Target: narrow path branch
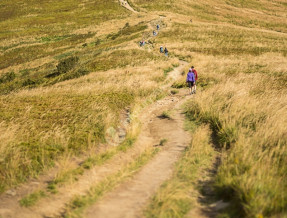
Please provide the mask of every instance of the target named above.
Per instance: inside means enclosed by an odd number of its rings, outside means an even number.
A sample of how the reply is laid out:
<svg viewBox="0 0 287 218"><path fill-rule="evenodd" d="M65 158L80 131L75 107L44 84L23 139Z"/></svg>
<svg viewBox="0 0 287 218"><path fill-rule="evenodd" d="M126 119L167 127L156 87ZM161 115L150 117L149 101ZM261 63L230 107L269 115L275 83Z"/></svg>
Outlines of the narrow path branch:
<svg viewBox="0 0 287 218"><path fill-rule="evenodd" d="M129 4L127 1L123 0L119 0L120 4L127 9L135 13L139 13L133 9Z"/></svg>

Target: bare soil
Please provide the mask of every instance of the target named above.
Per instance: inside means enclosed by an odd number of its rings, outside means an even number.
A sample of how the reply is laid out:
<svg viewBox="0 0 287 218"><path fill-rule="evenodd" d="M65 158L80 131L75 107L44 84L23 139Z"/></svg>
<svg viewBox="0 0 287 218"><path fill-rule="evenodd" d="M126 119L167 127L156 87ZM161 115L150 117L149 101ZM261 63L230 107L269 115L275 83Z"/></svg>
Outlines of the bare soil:
<svg viewBox="0 0 287 218"><path fill-rule="evenodd" d="M148 201L150 197L152 197L161 184L171 176L174 163L179 159L181 154L191 141L191 137L189 133L184 130L184 115L181 107L185 100L192 96L187 96L182 92L175 96L166 98L156 103L157 106L149 119L147 127L141 133L141 135L151 137L156 144L153 146L157 146L161 139L165 139L168 141L163 146L163 151L161 152L145 166L143 168L135 177L121 185L113 191L108 194L100 201L86 211L84 217L114 217L136 217L141 216L142 209ZM172 114L170 119L160 117L164 109L165 110L172 110Z"/></svg>

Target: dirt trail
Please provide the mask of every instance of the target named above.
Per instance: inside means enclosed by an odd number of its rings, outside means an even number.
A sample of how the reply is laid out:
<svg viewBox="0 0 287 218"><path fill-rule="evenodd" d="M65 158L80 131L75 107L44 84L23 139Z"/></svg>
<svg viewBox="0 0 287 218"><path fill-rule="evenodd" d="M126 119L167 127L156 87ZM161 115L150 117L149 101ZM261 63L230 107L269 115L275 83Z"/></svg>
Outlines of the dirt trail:
<svg viewBox="0 0 287 218"><path fill-rule="evenodd" d="M123 0L119 0L120 4L127 9L135 13L139 13L133 9L129 4L127 1Z"/></svg>
<svg viewBox="0 0 287 218"><path fill-rule="evenodd" d="M128 163L132 161L134 157L143 152L147 147L152 146L157 143L159 143L158 138L153 138L150 134L141 134L134 146L125 153L124 152L116 154L114 157L101 166L97 166L90 170L85 172L79 179L78 181L72 184L68 184L58 189L58 193L40 200L36 205L29 208L24 208L19 205L19 200L27 194L38 189L40 181L34 181L34 188L29 184L22 186L22 190L17 190L17 194L14 196L3 194L0 198L0 217L16 217L26 218L41 217L57 217L61 215L65 209L65 205L76 195L82 195L86 193L91 186L101 181L108 176L116 172ZM149 128L149 121L156 118L157 111L163 111L175 104L181 97L177 96L168 96L168 97L149 106L144 110L139 118L143 125L143 130L147 133ZM187 63L181 61L181 65L169 74L169 78L170 82L163 87L167 88L171 84L172 80L180 76L180 74ZM156 133L156 130L152 131Z"/></svg>
<svg viewBox="0 0 287 218"><path fill-rule="evenodd" d="M122 184L115 190L108 194L99 202L87 210L84 217L101 217L110 218L135 217L141 216L141 212L143 207L154 194L161 184L171 176L174 163L179 159L180 155L186 147L190 143L191 137L183 128L184 124L184 116L182 112L181 106L190 96L184 96L184 89L180 94L171 98L171 97L158 102L157 105L165 105L164 108L160 107L153 112L153 117L145 129L144 128L141 134L144 135L151 136L155 142L159 142L162 139L167 139L167 142L164 146L164 150L161 152L151 161L132 179ZM172 115L172 119L161 119L162 109L169 110L173 110Z"/></svg>

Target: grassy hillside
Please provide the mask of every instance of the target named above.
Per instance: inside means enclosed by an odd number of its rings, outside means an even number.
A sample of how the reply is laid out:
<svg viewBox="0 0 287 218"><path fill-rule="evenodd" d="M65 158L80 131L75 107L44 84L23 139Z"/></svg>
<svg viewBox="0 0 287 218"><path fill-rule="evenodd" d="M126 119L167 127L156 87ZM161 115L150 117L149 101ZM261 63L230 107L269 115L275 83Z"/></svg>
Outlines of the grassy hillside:
<svg viewBox="0 0 287 218"><path fill-rule="evenodd" d="M199 84L203 89L189 105L187 111L189 118L198 122L210 124L217 148L221 150L221 164L215 177L214 189L219 199L225 199L233 204L220 216L225 217L286 217L286 192L287 188L286 167L286 127L287 123L286 108L287 67L286 62L286 4L282 1L214 1L203 1L199 2L187 1L177 1L173 4L179 7L170 7L165 14L173 20L173 26L163 34L159 36L159 43L165 43L179 57L189 57L199 72ZM194 192L194 185L179 188L187 181L185 177L194 175L195 171L186 172L184 176L179 175L176 168L173 178L165 184L152 201L146 213L150 217L181 217L188 212L186 202L194 201L194 195L186 196L186 191ZM166 6L153 7L146 1L134 1L149 10L165 10ZM183 79L174 84L175 88L185 83ZM179 164L181 170L184 164L184 159ZM194 156L190 155L191 161ZM191 167L187 164L185 168Z"/></svg>
<svg viewBox="0 0 287 218"><path fill-rule="evenodd" d="M168 65L164 64L166 58L154 54L145 49L138 49L137 43L147 31L147 25L152 18L145 18L123 19L130 16L130 12L124 9L116 1L87 1L83 2L68 1L32 2L28 4L18 1L10 2L1 2L1 29L6 31L1 32L1 64L0 85L1 143L0 188L1 192L8 188L35 176L54 165L57 160L75 155L82 155L106 141L106 131L113 126L116 130L120 122L120 114L128 108L132 108L143 101L155 99L162 95L157 84L165 80L164 69L172 66L177 60ZM82 77L76 81L70 79Z"/></svg>
<svg viewBox="0 0 287 218"><path fill-rule="evenodd" d="M166 82L166 73L179 64L179 59L189 61L199 72L198 93L188 105L187 110L188 117L200 124L208 124L212 131L203 128L205 145L210 145L206 141L211 135L215 137L216 146L221 152L221 162L215 180L214 188L219 198L224 198L233 204L221 216L240 217L277 217L286 216L287 202L287 152L286 148L287 134L286 97L287 89L287 32L286 19L287 3L283 0L261 1L225 0L206 0L202 1L186 0L169 1L157 0L128 0L140 13L134 14L120 6L118 2L113 0L79 1L32 1L26 2L17 0L9 1L5 0L0 3L0 192L4 191L41 174L57 164L59 160L84 155L107 145L107 130L112 127L116 129L120 126L122 111L129 110L136 115L138 108L164 96L167 92L159 87ZM170 196L162 196L165 190L159 191L161 202L145 213L151 217L168 204ZM160 23L162 28L157 38L152 38L150 34L156 23ZM158 50L160 45L166 46L170 52L169 58L159 55ZM188 163L188 155L192 156L195 152L191 150L177 166L183 166ZM149 44L141 49L137 43L144 38ZM183 87L185 77L175 83L173 87ZM171 186L165 184L169 189L178 184L174 178ZM178 209L184 211L179 217L189 211Z"/></svg>

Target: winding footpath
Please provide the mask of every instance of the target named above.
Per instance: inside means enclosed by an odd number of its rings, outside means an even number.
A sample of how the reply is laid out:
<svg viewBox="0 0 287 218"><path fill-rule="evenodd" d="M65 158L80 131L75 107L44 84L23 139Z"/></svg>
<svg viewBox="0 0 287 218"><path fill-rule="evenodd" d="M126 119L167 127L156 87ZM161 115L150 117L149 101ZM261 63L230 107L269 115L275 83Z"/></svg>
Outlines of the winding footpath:
<svg viewBox="0 0 287 218"><path fill-rule="evenodd" d="M129 4L127 1L123 0L119 0L120 4L127 9L133 12L134 13L139 13L133 9Z"/></svg>
<svg viewBox="0 0 287 218"><path fill-rule="evenodd" d="M157 155L146 165L141 170L141 171L130 180L123 183L113 191L109 193L99 202L87 209L83 217L98 217L113 218L136 217L142 216L142 210L149 200L156 192L162 183L172 176L173 166L180 157L182 153L191 141L191 137L189 133L183 129L184 123L184 117L181 105L192 96L186 96L182 93L175 96L168 97L156 103L154 110L148 124L142 131L141 135L152 137L153 141L158 143L162 139L166 139L167 143L164 145L163 150ZM160 116L164 110L172 110L172 119L163 119Z"/></svg>
<svg viewBox="0 0 287 218"><path fill-rule="evenodd" d="M5 197L0 198L0 217L23 218L60 217L65 213L66 206L76 195L84 195L89 191L90 187L101 182L110 175L115 174L132 161L134 157L144 152L146 149L159 144L163 138L167 141L164 145L159 153L152 159L137 173L130 179L121 183L118 187L108 193L100 200L86 209L83 213L83 217L103 217L108 218L141 217L143 209L159 188L161 184L172 176L173 166L179 159L181 155L192 139L190 133L184 130L184 117L182 105L193 96L186 95L187 90L181 90L178 94L164 98L145 108L139 118L142 124L141 132L134 146L126 152L116 154L116 155L101 166L96 166L86 172L75 182L71 184L66 184L58 189L58 193L42 199L35 205L28 208L19 206L19 200L28 193L36 190L40 187L36 184L35 188L31 189L28 185L23 187L22 195ZM188 63L180 60L180 66L170 72L167 79L168 83L161 87L166 90L171 86L172 82L180 78L182 72ZM134 13L138 13L124 0L119 0L121 5ZM171 112L171 119L162 119L161 114L165 111ZM47 178L41 182L43 188Z"/></svg>
<svg viewBox="0 0 287 218"><path fill-rule="evenodd" d="M165 179L169 177L171 173L173 163L177 160L179 155L190 140L190 139L182 129L183 118L180 111L180 105L191 96L179 95L174 96L169 96L152 104L145 108L139 118L140 122L143 124L142 129L137 141L132 148L125 152L119 153L102 165L93 168L87 171L79 178L77 182L71 184L67 184L59 188L56 194L41 199L36 205L26 208L20 206L19 201L22 198L28 193L38 190L39 186L35 184L35 188L28 184L22 187L23 190L17 190L17 195L13 196L2 195L0 198L0 218L20 218L61 217L67 205L75 195L85 195L92 186L102 181L108 176L117 172L133 160L133 157L143 153L145 149L159 143L162 138L169 139L163 151L158 154L135 178L133 181L134 187L138 195L128 191L124 193L143 199L138 204L143 205ZM168 88L173 81L181 76L181 73L187 63L185 62L180 62L180 66L174 69L174 71L170 72L168 78L169 83L162 88ZM164 111L172 109L177 107L173 119L169 120L163 120L157 117ZM127 205L131 203L123 203L135 198L122 200L122 203ZM93 211L99 206L89 208ZM137 213L129 209L131 214ZM139 208L134 205L135 209Z"/></svg>

